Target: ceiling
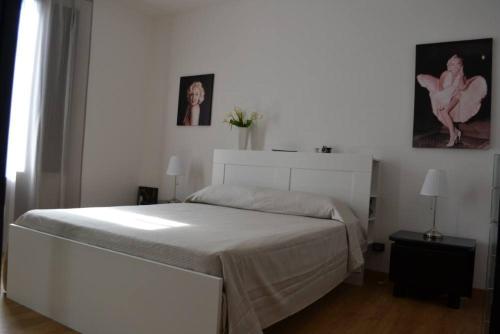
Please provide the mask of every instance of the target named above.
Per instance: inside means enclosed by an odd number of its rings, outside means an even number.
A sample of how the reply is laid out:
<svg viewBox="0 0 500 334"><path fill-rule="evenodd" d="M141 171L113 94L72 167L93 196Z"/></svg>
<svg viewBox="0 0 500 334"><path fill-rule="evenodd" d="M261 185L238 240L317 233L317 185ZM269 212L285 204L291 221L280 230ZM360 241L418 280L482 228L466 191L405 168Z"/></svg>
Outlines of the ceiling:
<svg viewBox="0 0 500 334"><path fill-rule="evenodd" d="M175 14L181 12L187 11L198 7L202 7L208 5L220 2L225 0L142 0L142 2L152 9L161 11L165 13L171 14Z"/></svg>

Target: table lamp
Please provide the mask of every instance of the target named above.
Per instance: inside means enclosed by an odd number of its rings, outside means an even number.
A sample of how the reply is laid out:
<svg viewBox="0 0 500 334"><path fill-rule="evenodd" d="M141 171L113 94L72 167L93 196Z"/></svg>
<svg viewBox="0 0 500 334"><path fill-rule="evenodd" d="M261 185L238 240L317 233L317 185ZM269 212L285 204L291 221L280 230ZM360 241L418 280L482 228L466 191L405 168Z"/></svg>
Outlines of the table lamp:
<svg viewBox="0 0 500 334"><path fill-rule="evenodd" d="M177 176L179 176L183 174L183 167L181 161L178 157L174 155L174 156L170 157L168 167L166 173L167 175L174 176L174 188L172 201L171 199L170 202L180 202L176 197Z"/></svg>
<svg viewBox="0 0 500 334"><path fill-rule="evenodd" d="M445 195L447 186L446 179L446 175L443 170L433 169L429 169L426 175L420 194L424 196L429 196L433 197L433 228L423 234L426 239L432 239L434 240L443 238L443 235L437 231L436 226L436 215L437 201L438 197Z"/></svg>

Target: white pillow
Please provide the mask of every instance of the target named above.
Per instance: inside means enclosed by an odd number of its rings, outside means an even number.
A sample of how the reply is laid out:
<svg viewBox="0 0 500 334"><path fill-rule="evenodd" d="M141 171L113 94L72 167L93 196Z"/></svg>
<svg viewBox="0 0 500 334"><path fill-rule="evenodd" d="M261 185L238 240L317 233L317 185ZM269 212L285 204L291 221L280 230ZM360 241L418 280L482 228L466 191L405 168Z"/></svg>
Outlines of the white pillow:
<svg viewBox="0 0 500 334"><path fill-rule="evenodd" d="M211 185L189 196L185 202L198 203L202 203L235 208L275 213L310 217L326 219L334 219L343 222L352 221L356 221L357 219L349 208L342 203L328 196L317 194L302 192L277 190L265 188L247 186L225 185Z"/></svg>

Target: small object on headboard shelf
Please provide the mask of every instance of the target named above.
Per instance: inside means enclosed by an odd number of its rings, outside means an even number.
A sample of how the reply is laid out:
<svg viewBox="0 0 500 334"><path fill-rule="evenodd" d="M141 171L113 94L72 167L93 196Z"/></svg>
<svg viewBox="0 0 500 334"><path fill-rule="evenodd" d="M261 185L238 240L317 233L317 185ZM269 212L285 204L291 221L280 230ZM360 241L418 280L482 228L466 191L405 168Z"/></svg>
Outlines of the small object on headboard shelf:
<svg viewBox="0 0 500 334"><path fill-rule="evenodd" d="M294 145L279 145L276 147L272 148L272 151L277 152L298 152L298 150L296 146Z"/></svg>
<svg viewBox="0 0 500 334"><path fill-rule="evenodd" d="M330 153L334 152L334 149L331 147L324 145L320 148L315 148L315 151L318 153Z"/></svg>
<svg viewBox="0 0 500 334"><path fill-rule="evenodd" d="M158 204L158 188L151 187L139 186L138 190L137 201L137 205L145 205Z"/></svg>
<svg viewBox="0 0 500 334"><path fill-rule="evenodd" d="M272 151L275 152L299 152L296 150L280 149L277 149L273 148Z"/></svg>

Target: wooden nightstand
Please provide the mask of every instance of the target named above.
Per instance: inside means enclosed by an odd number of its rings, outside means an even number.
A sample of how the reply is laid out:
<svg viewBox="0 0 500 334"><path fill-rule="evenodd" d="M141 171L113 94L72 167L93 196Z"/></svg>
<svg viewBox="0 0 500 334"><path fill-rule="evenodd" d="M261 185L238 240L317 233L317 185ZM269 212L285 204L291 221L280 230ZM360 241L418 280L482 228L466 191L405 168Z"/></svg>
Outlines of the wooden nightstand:
<svg viewBox="0 0 500 334"><path fill-rule="evenodd" d="M398 296L410 295L422 297L429 297L448 294L448 306L455 308L460 308L461 297L471 297L473 279L476 241L471 239L458 238L445 236L442 240L428 240L424 238L422 233L400 231L393 234L388 238L393 242L391 247L390 278L394 283L393 295Z"/></svg>

